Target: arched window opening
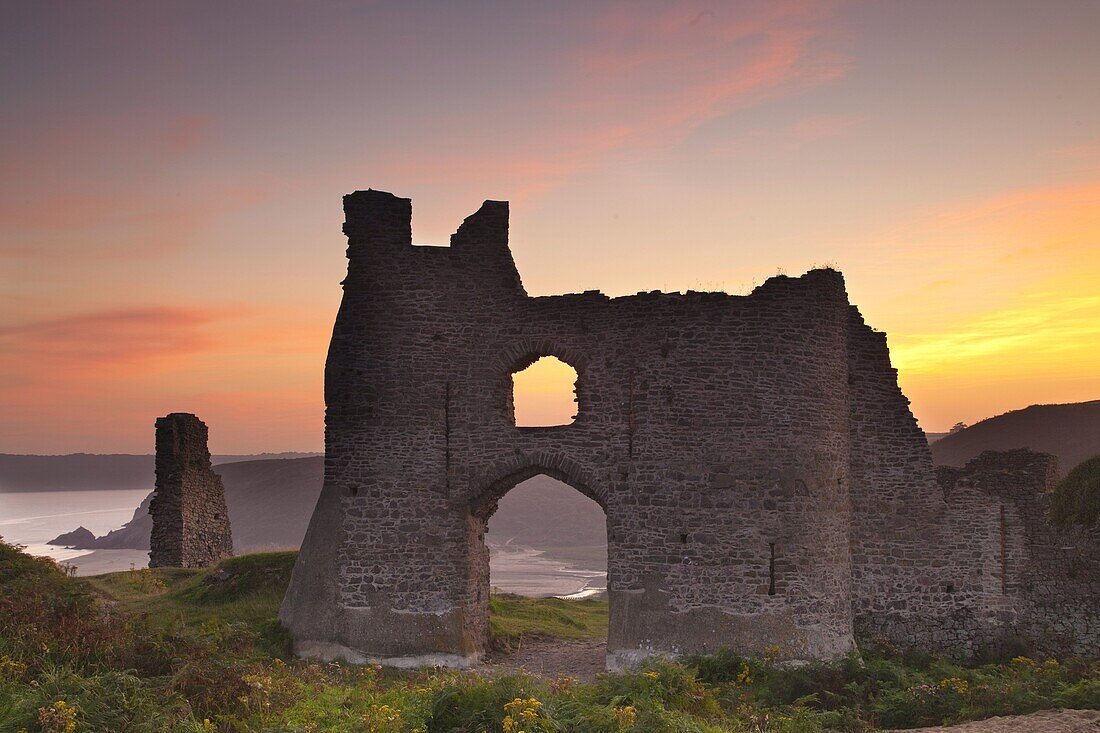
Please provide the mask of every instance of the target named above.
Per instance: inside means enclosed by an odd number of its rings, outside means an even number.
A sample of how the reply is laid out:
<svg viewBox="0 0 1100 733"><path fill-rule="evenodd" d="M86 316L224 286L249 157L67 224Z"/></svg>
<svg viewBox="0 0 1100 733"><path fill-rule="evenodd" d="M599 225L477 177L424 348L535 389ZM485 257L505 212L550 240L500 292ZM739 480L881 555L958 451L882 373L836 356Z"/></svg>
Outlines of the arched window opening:
<svg viewBox="0 0 1100 733"><path fill-rule="evenodd" d="M576 393L577 372L572 366L553 356L543 356L525 368L512 374L514 422L517 427L547 427L571 424L576 418L578 409Z"/></svg>

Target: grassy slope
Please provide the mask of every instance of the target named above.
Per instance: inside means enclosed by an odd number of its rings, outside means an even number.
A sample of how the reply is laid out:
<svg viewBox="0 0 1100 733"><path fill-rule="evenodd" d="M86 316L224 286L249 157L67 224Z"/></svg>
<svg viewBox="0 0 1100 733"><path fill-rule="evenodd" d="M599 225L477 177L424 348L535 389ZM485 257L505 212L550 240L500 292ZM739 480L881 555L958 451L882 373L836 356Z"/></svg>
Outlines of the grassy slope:
<svg viewBox="0 0 1100 733"><path fill-rule="evenodd" d="M178 620L189 626L196 626L213 619L241 622L257 627L273 620L286 588L297 553L293 551L248 554L228 559L213 569L162 568L134 570L89 577L82 579L92 590L130 612L148 613L155 617Z"/></svg>
<svg viewBox="0 0 1100 733"><path fill-rule="evenodd" d="M602 676L589 685L522 675L481 675L434 671L394 672L297 660L267 644L281 641L274 616L294 560L293 552L267 553L233 558L214 570L143 570L85 579L68 579L49 561L31 558L0 542L0 730L58 733L69 719L82 733L252 733L306 730L318 733L507 731L506 716L524 708L529 732L641 733L807 733L830 729L862 733L874 727L911 727L1059 707L1100 708L1100 663L1077 660L1061 664L1023 659L987 666L962 666L934 658L910 660L889 653L792 668L726 654L678 663L652 662L640 671ZM530 633L577 637L601 633L606 623L606 604L597 600L570 602L501 596L493 598L493 626L498 638ZM86 590L111 602L106 610Z"/></svg>
<svg viewBox="0 0 1100 733"><path fill-rule="evenodd" d="M297 553L293 551L250 554L228 559L212 570L168 568L133 570L81 579L90 589L131 613L146 613L165 622L179 622L194 629L212 620L244 623L263 636L274 635L275 618L289 579ZM491 632L496 640L508 644L526 633L569 639L604 636L607 630L608 604L602 600L569 601L502 595L491 598Z"/></svg>
<svg viewBox="0 0 1100 733"><path fill-rule="evenodd" d="M604 600L589 599L570 601L551 598L531 598L508 594L503 594L491 597L491 613L490 630L494 643L509 642L527 634L569 639L602 637L606 635L608 626L608 603Z"/></svg>

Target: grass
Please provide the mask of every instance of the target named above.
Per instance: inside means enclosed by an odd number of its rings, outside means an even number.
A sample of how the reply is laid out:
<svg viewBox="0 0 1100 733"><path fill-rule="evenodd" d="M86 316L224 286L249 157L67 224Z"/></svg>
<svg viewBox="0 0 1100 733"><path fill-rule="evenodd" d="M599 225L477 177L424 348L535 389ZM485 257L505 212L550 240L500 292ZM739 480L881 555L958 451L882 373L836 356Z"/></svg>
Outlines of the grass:
<svg viewBox="0 0 1100 733"><path fill-rule="evenodd" d="M606 635L608 626L608 604L606 600L590 599L571 601L549 598L532 598L509 594L498 594L490 598L490 636L495 648L511 648L525 635L544 636L567 639L597 638Z"/></svg>
<svg viewBox="0 0 1100 733"><path fill-rule="evenodd" d="M194 630L209 624L229 621L243 626L256 634L268 652L282 653L284 639L274 621L289 579L297 553L292 551L249 554L224 560L216 569L145 568L89 577L77 580L125 613L149 615L152 621L166 628L177 625ZM491 643L498 649L513 648L524 635L573 639L598 637L607 634L608 604L605 600L588 599L575 601L501 594L491 597Z"/></svg>
<svg viewBox="0 0 1100 733"><path fill-rule="evenodd" d="M227 559L213 569L145 568L78 579L90 590L126 613L147 615L153 623L161 628L181 627L190 630L196 630L229 621L255 634L259 651L270 654L286 653L288 640L275 619L297 555L296 550L250 554Z"/></svg>
<svg viewBox="0 0 1100 733"><path fill-rule="evenodd" d="M297 554L294 550L250 554L226 559L214 569L152 568L119 572L79 579L102 596L129 609L151 612L178 612L189 622L202 622L218 614L248 620L269 616L278 606L285 591Z"/></svg>
<svg viewBox="0 0 1100 733"><path fill-rule="evenodd" d="M489 675L435 670L403 672L293 659L275 615L294 560L294 553L266 553L233 558L210 570L138 570L81 580L66 577L51 561L33 558L0 541L0 731L36 733L304 733L519 733L624 733L787 733L829 730L860 732L880 727L917 727L1057 707L1100 708L1100 664L1094 661L1014 659L995 664L965 666L931 656L907 658L883 649L865 649L864 656L796 667L726 653L675 662L653 662L629 673L600 675L592 684L520 674ZM526 634L572 638L598 636L607 626L607 603L498 596L491 599L493 635L502 646Z"/></svg>

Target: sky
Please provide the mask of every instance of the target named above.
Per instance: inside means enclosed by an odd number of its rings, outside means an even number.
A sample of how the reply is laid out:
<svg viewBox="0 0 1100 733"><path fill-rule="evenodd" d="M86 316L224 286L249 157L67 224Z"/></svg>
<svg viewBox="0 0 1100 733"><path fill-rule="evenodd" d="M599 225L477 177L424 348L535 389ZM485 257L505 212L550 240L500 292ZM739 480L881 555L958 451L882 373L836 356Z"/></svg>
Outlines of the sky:
<svg viewBox="0 0 1100 733"><path fill-rule="evenodd" d="M322 369L345 266L341 195L370 186L414 199L414 242L441 243L485 198L511 201L511 248L529 294L600 290L616 296L651 289L749 291L770 276L829 265L844 272L849 294L872 326L887 333L895 368L922 428L938 431L1031 404L1100 399L1100 2L1086 1L771 2L555 3L55 2L0 2L0 453L151 452L154 418L172 411L197 412L211 427L211 449L224 453L322 449Z"/></svg>

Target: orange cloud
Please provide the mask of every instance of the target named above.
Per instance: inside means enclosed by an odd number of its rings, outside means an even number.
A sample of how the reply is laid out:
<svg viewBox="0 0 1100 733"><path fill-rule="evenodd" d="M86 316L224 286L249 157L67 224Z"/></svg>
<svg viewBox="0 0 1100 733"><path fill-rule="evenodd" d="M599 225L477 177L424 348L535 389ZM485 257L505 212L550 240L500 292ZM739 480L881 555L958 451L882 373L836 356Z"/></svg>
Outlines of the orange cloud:
<svg viewBox="0 0 1100 733"><path fill-rule="evenodd" d="M892 279L893 298L913 303L922 298L953 298L959 308L973 309L982 305L979 293L1009 295L1042 279L1095 264L1100 250L1100 181L1082 180L1023 188L967 201L953 202L919 213L865 244L862 258L875 273L904 271L905 277ZM913 314L926 315L923 307Z"/></svg>
<svg viewBox="0 0 1100 733"><path fill-rule="evenodd" d="M17 362L36 371L66 369L76 365L81 368L116 367L121 364L136 365L160 358L174 358L198 352L210 347L210 337L204 333L204 327L222 320L239 316L246 311L238 307L212 309L148 306L82 313L21 324L0 327L0 340L5 355L4 362Z"/></svg>
<svg viewBox="0 0 1100 733"><path fill-rule="evenodd" d="M0 221L7 227L39 232L59 232L101 227L147 226L154 224L176 227L189 227L214 216L249 206L264 199L268 192L262 187L231 187L192 192L188 200L181 201L180 192L140 190L136 187L132 190L120 189L110 194L67 191L45 194L24 202L0 202Z"/></svg>
<svg viewBox="0 0 1100 733"><path fill-rule="evenodd" d="M1055 156L1069 161L1090 163L1094 166L1100 163L1100 139L1095 138L1084 142L1063 146L1052 151Z"/></svg>
<svg viewBox="0 0 1100 733"><path fill-rule="evenodd" d="M323 412L322 373L332 315L289 306L259 311L230 304L202 307L140 306L78 313L0 326L0 441L7 450L24 450L48 443L60 450L116 450L123 444L130 450L146 450L152 418L174 410L194 411L217 423L225 451L319 446Z"/></svg>
<svg viewBox="0 0 1100 733"><path fill-rule="evenodd" d="M1064 214L1066 210L1084 206L1092 207L1100 203L1100 181L1081 181L1034 187L1009 192L969 205L956 207L939 215L932 224L936 226L963 226L978 223L983 223L996 219L1003 225L1017 226L1038 220L1047 224L1053 219Z"/></svg>

